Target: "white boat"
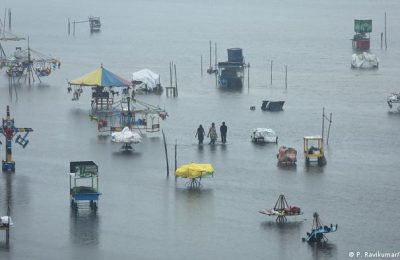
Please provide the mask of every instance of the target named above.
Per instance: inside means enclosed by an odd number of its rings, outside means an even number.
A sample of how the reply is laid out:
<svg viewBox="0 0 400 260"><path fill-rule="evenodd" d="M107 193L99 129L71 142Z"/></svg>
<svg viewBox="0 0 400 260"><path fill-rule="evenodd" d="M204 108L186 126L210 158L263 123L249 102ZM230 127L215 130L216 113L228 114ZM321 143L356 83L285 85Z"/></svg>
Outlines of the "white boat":
<svg viewBox="0 0 400 260"><path fill-rule="evenodd" d="M275 132L274 130L266 128L255 128L251 136L252 141L256 143L263 143L268 142L277 143L278 139L278 137Z"/></svg>
<svg viewBox="0 0 400 260"><path fill-rule="evenodd" d="M392 109L394 104L399 104L399 106L397 108L398 111L400 111L400 92L398 93L393 93L389 96L387 98L387 102L390 109Z"/></svg>
<svg viewBox="0 0 400 260"><path fill-rule="evenodd" d="M364 69L374 69L379 67L379 61L376 55L365 52L364 52L360 54L353 54L352 57L351 64L351 68Z"/></svg>

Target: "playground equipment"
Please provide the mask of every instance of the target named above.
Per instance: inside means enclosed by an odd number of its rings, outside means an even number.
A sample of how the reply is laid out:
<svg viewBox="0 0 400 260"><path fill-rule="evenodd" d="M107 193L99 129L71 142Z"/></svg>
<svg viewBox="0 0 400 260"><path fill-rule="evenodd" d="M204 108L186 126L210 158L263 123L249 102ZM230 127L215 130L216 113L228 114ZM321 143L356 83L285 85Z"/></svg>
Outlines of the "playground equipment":
<svg viewBox="0 0 400 260"><path fill-rule="evenodd" d="M6 159L2 161L2 170L6 172L15 172L15 163L12 159L12 141L14 137L17 133L25 133L23 136L19 135L16 137L15 142L20 145L24 148L28 145L29 141L26 139L29 133L34 130L31 128L19 128L15 127L14 123L14 119L10 117L10 110L8 105L7 110L6 118L2 118L2 125L0 128L0 134L4 135L6 139Z"/></svg>
<svg viewBox="0 0 400 260"><path fill-rule="evenodd" d="M279 195L279 196L274 208L270 209L268 209L260 210L259 213L264 214L268 216L276 216L276 222L281 223L283 223L287 222L287 217L294 216L302 215L303 213L299 207L295 206L289 206L283 194Z"/></svg>
<svg viewBox="0 0 400 260"><path fill-rule="evenodd" d="M85 201L89 202L90 209L97 210L97 203L100 195L102 194L98 192L98 166L92 161L74 161L70 163L70 188L71 206L73 209L77 209L84 204ZM81 183L87 182L84 184L86 185L78 186L78 182Z"/></svg>
<svg viewBox="0 0 400 260"><path fill-rule="evenodd" d="M307 232L307 236L304 238L302 238L302 241L310 243L316 243L327 242L328 240L325 235L327 233L336 232L338 228L338 227L337 223L335 226L331 224L329 227L325 225L324 227L319 219L319 215L316 211L313 215L313 223L311 233Z"/></svg>

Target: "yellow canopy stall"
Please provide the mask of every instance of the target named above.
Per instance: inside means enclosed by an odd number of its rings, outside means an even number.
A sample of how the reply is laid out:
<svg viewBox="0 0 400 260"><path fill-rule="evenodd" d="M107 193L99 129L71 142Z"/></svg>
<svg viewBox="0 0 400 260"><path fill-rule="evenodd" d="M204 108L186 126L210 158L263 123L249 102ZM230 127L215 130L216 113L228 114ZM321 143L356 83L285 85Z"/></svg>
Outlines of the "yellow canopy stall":
<svg viewBox="0 0 400 260"><path fill-rule="evenodd" d="M179 177L193 179L205 177L214 174L214 169L212 165L210 164L188 163L190 164L183 165L179 167L176 171L176 177Z"/></svg>

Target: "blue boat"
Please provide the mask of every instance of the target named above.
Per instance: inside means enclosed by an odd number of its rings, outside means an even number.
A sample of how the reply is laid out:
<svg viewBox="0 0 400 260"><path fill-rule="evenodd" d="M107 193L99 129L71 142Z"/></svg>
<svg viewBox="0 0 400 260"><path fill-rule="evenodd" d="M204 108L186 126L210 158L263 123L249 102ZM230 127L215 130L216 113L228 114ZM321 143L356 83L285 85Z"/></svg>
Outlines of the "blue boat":
<svg viewBox="0 0 400 260"><path fill-rule="evenodd" d="M336 232L338 228L338 224L334 225L330 224L330 226L322 225L321 220L320 222L319 216L317 212L315 212L313 216L314 217L313 222L313 224L311 232L307 232L307 236L301 239L305 242L312 243L318 243L327 242L328 240L324 234L329 233Z"/></svg>

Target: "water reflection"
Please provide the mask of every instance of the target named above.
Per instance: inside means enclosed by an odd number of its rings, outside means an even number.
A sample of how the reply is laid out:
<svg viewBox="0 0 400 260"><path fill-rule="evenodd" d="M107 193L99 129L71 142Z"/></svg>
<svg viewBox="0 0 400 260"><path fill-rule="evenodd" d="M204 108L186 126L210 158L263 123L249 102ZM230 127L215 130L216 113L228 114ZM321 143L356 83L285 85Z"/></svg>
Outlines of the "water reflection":
<svg viewBox="0 0 400 260"><path fill-rule="evenodd" d="M2 198L0 200L1 201L5 202L0 204L2 204L2 208L0 210L0 216L5 216L3 215L11 216L12 214L12 204L13 206L12 199L12 182L13 174L7 173L3 173L3 179L5 183L5 194L2 194ZM3 251L7 252L10 248L10 244L6 242L6 231L4 230L0 230L0 252Z"/></svg>
<svg viewBox="0 0 400 260"><path fill-rule="evenodd" d="M306 162L304 168L304 169L306 173L311 174L317 174L317 173L319 174L324 172L324 166L319 166L316 164L311 164L311 163L307 165Z"/></svg>
<svg viewBox="0 0 400 260"><path fill-rule="evenodd" d="M275 218L271 218L271 220L262 222L260 227L267 230L270 235L276 238L276 244L278 248L281 259L292 259L292 247L293 241L298 241L298 243L301 243L301 234L302 226L305 220L299 216L299 218L295 217L290 218L287 223L276 223Z"/></svg>
<svg viewBox="0 0 400 260"><path fill-rule="evenodd" d="M337 248L336 244L326 243L316 243L312 244L308 244L308 249L311 251L312 259L319 260L317 259L333 258L337 256Z"/></svg>
<svg viewBox="0 0 400 260"><path fill-rule="evenodd" d="M175 214L177 218L182 220L183 224L201 224L206 221L214 217L214 196L213 191L214 190L202 187L197 189L175 188Z"/></svg>
<svg viewBox="0 0 400 260"><path fill-rule="evenodd" d="M79 245L97 245L99 242L99 221L100 223L99 217L95 211L83 209L75 210L71 209L70 220L70 239L72 243Z"/></svg>

